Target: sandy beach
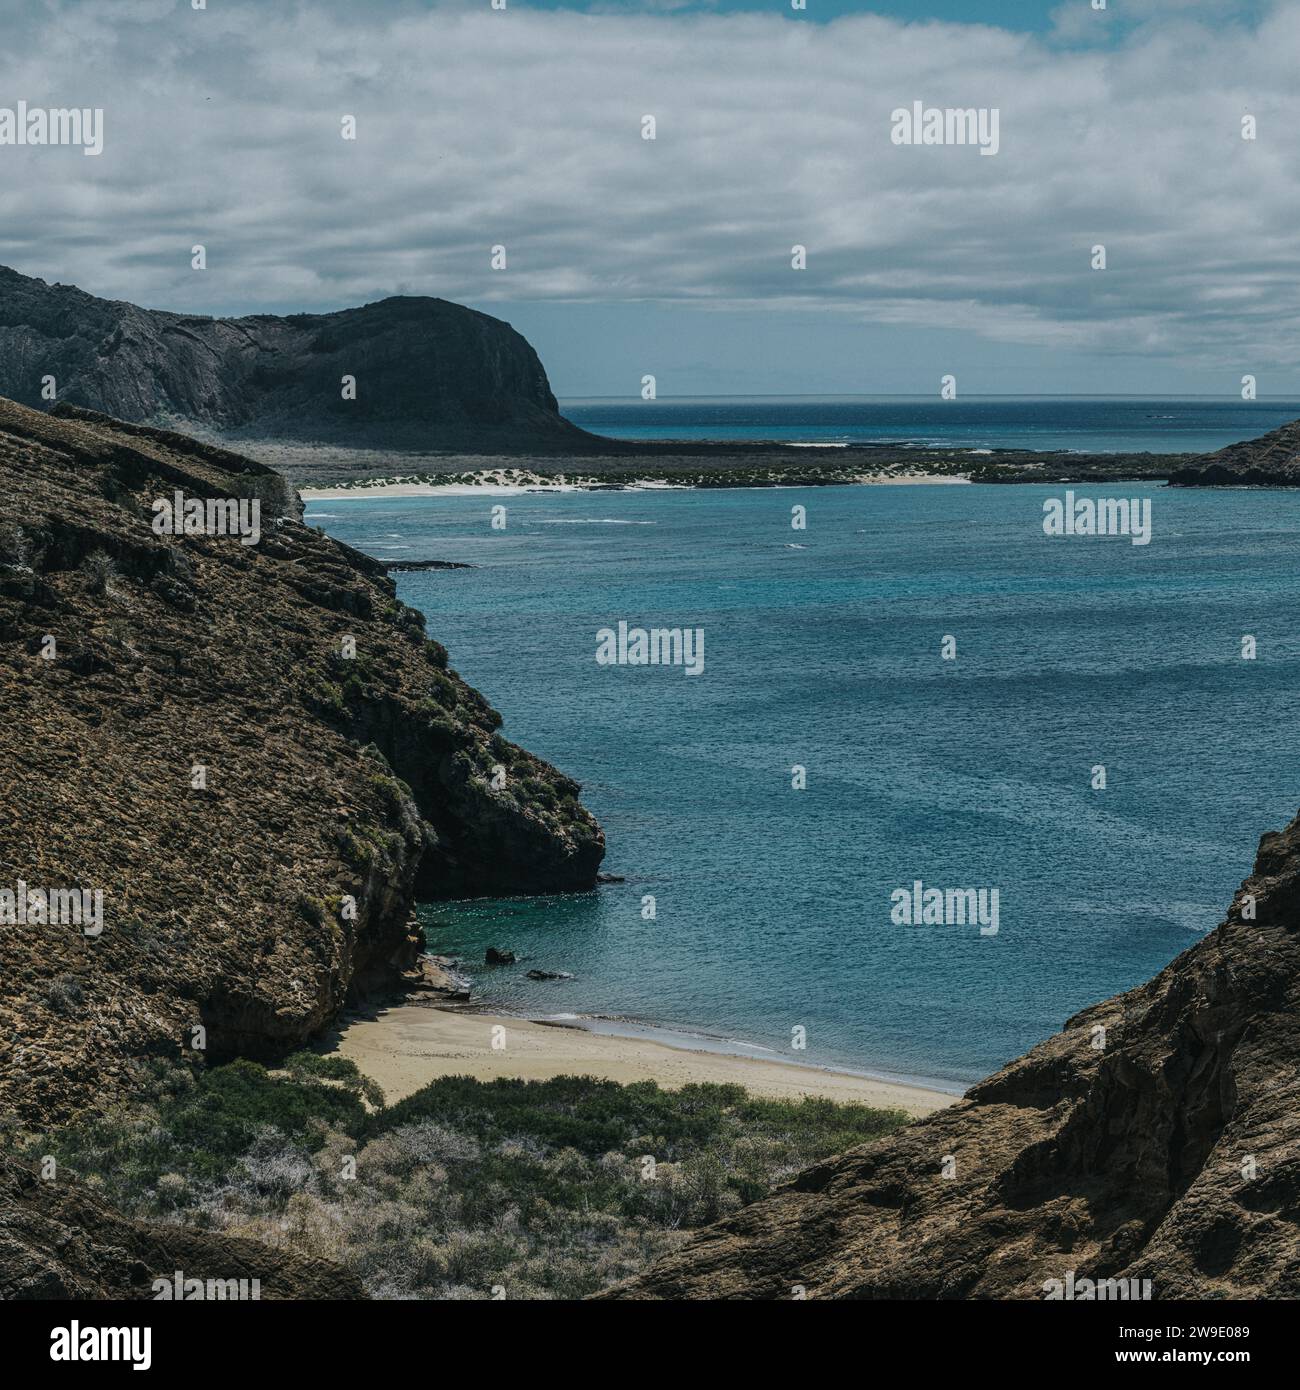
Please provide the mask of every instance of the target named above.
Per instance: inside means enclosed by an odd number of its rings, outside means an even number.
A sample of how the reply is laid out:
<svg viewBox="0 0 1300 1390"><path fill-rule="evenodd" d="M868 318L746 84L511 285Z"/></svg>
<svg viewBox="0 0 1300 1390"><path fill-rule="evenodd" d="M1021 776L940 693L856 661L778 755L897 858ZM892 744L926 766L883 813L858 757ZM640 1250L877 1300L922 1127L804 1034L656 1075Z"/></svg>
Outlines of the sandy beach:
<svg viewBox="0 0 1300 1390"><path fill-rule="evenodd" d="M677 1047L656 1039L594 1033L579 1027L404 1003L367 1017L349 1020L326 1048L350 1060L383 1088L387 1101L393 1104L441 1075L468 1075L485 1080L506 1076L539 1080L567 1074L591 1075L621 1082L651 1080L672 1089L694 1082L737 1083L759 1096L787 1099L811 1096L901 1110L919 1118L954 1102L954 1095L917 1086L783 1062ZM493 1048L493 1032L498 1027L504 1030L505 1047Z"/></svg>

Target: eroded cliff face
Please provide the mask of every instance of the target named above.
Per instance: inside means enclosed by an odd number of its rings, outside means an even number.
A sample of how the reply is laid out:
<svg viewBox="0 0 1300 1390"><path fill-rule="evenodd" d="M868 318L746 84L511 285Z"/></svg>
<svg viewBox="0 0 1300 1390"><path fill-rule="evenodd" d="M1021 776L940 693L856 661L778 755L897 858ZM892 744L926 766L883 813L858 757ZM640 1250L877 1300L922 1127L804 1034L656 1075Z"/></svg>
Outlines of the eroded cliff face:
<svg viewBox="0 0 1300 1390"><path fill-rule="evenodd" d="M425 637L423 616L399 603L380 565L302 524L297 496L271 469L187 438L66 409L52 416L0 400L0 891L86 889L103 893L103 932L90 936L77 924L0 923L0 1112L33 1127L55 1125L92 1102L132 1090L137 1058L192 1054L272 1057L308 1039L356 993L390 985L418 952L411 911L414 896L592 888L604 845L599 827L578 802L578 785L500 736L500 717L448 667L445 649ZM181 492L186 499L233 498L260 504L260 541L246 546L237 535L154 534L152 502ZM506 768L505 787L492 788L494 768Z"/></svg>
<svg viewBox="0 0 1300 1390"><path fill-rule="evenodd" d="M1149 1280L1152 1298L1294 1298L1300 1296L1300 984L1300 821L1298 817L1282 832L1263 836L1255 865L1222 925L1146 984L1079 1013L1058 1034L971 1090L965 1100L889 1137L803 1172L787 1188L704 1232L639 1278L607 1295L622 1298L782 1299L801 1286L810 1298L1045 1298L1052 1280Z"/></svg>
<svg viewBox="0 0 1300 1390"><path fill-rule="evenodd" d="M589 437L561 417L541 363L531 346L506 323L448 301L424 297L398 297L329 314L218 319L148 310L123 302L102 300L71 286L54 285L0 266L0 396L41 407L43 379L53 376L60 401L133 422L200 427L245 438L325 440L354 447L407 447L483 452L498 450L562 450ZM343 377L355 380L355 398L345 400Z"/></svg>

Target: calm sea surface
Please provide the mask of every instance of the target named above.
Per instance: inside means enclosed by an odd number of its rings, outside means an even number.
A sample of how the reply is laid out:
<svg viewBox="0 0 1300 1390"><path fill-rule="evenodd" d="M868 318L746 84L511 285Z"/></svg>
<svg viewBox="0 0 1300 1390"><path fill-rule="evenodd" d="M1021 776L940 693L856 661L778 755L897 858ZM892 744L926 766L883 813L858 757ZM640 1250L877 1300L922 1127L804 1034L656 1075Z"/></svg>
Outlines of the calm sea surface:
<svg viewBox="0 0 1300 1390"><path fill-rule="evenodd" d="M573 399L560 402L562 411L573 422L595 432L619 438L754 440L831 444L882 442L906 445L1044 449L1092 452L1209 452L1239 440L1256 437L1300 416L1300 401L1268 398L1248 403L1236 397L1186 399L1073 397L1069 398L975 397L943 402L936 395L927 397L678 398L647 402L638 399Z"/></svg>
<svg viewBox="0 0 1300 1390"><path fill-rule="evenodd" d="M1102 488L1088 494L1151 497L1154 540L1046 538L1041 505L1058 487L952 485L791 490L657 491L316 502L307 520L377 557L469 560L477 569L397 575L400 596L422 609L459 670L505 715L505 734L575 776L608 835L607 869L628 880L585 895L423 908L430 945L479 963L489 943L516 951L518 967L475 971L477 986L496 1007L539 1015L607 1015L702 1032L815 1062L969 1083L1054 1031L1075 1010L1145 979L1216 924L1251 862L1260 832L1284 824L1300 803L1300 495ZM705 671L596 664L596 631L619 623L704 628ZM919 879L929 886L999 888L1001 928L892 925L890 893ZM529 967L571 971L571 981L532 983ZM505 500L507 530L490 530L489 507ZM790 1055L792 1028L807 1029L808 1051ZM807 530L791 530L793 504L807 506ZM1241 659L1243 633L1258 639L1258 659ZM944 635L957 638L957 661L939 659ZM1090 789L1095 764L1106 765L1107 790ZM807 768L807 789L791 789L794 765Z"/></svg>

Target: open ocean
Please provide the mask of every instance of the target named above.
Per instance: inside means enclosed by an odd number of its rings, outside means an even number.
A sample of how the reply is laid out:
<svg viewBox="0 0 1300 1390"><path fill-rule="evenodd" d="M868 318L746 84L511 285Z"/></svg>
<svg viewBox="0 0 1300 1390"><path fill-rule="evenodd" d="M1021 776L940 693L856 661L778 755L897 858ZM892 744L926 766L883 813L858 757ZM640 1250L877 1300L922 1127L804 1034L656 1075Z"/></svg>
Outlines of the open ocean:
<svg viewBox="0 0 1300 1390"><path fill-rule="evenodd" d="M676 398L647 402L637 399L569 399L561 401L561 411L576 424L597 433L625 439L758 440L816 444L883 443L923 447L1015 448L1093 452L1205 453L1269 431L1300 416L1300 400L1268 398L1246 403L1238 396L1189 399L1073 397L1059 399L1031 397L973 397L943 402L936 395L923 397L790 397Z"/></svg>
<svg viewBox="0 0 1300 1390"><path fill-rule="evenodd" d="M695 1032L806 1061L965 1085L1056 1030L1077 1009L1144 980L1219 921L1265 830L1282 826L1300 805L1300 629L1300 496L1282 492L1193 492L1141 486L1075 490L1152 499L1153 541L1044 536L1041 504L1061 487L932 485L763 490L639 491L313 502L307 521L379 558L468 560L478 569L396 575L401 598L423 610L457 669L505 715L505 734L575 776L608 835L606 869L628 880L582 896L428 905L422 911L431 948L465 957L488 1004L533 1016L598 1015ZM705 671L596 664L596 631L619 623L704 628ZM921 879L929 887L998 887L1001 928L893 925L890 893ZM488 944L516 951L518 966L487 971L481 963ZM529 982L531 967L573 972L569 981ZM489 507L506 503L508 529L490 530ZM808 507L807 531L790 529L793 504ZM944 635L957 637L957 661L939 659ZM1107 790L1090 789L1093 765L1106 765ZM807 767L807 789L791 789L793 765ZM807 1029L807 1051L790 1052L794 1028ZM1257 638L1257 659L1241 658L1243 634ZM656 919L642 919L644 894L657 899Z"/></svg>

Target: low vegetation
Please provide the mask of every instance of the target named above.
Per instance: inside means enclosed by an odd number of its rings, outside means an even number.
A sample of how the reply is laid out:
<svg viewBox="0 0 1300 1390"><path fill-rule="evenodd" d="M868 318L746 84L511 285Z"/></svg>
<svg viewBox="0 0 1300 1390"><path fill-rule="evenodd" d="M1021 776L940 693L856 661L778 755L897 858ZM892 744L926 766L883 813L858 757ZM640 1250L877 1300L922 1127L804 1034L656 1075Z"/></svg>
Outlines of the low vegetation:
<svg viewBox="0 0 1300 1390"><path fill-rule="evenodd" d="M907 1121L903 1113L813 1099L791 1102L758 1099L733 1085L691 1085L677 1091L572 1076L541 1082L444 1077L393 1106L345 1059L298 1053L276 1072L245 1060L199 1073L158 1065L141 1099L68 1128L53 1140L10 1132L5 1146L33 1164L53 1156L61 1173L88 1183L127 1214L250 1236L276 1246L337 1261L355 1271L373 1296L411 1299L554 1299L582 1297L636 1272L698 1227L761 1197L808 1163L889 1133Z"/></svg>

